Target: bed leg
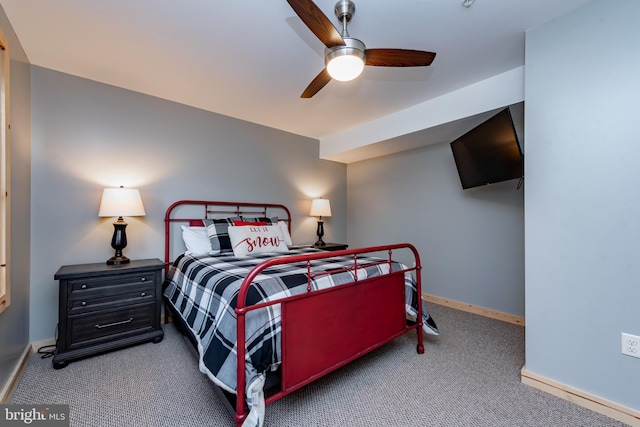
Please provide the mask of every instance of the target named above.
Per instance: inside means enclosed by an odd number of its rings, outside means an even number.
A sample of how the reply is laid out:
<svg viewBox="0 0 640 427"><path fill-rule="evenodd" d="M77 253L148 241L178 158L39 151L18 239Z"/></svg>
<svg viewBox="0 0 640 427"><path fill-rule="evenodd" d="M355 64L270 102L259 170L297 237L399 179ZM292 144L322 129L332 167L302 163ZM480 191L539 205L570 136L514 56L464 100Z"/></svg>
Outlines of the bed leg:
<svg viewBox="0 0 640 427"><path fill-rule="evenodd" d="M424 354L423 336L421 327L420 327L416 329L418 336L418 342L417 347L416 349L418 354Z"/></svg>

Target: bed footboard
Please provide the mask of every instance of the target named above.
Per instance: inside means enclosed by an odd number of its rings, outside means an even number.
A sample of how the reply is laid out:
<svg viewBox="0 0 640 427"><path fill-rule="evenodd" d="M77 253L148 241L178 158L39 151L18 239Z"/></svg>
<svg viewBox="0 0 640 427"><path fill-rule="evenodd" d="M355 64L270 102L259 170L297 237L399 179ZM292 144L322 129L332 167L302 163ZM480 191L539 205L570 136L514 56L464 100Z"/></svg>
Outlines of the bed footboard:
<svg viewBox="0 0 640 427"><path fill-rule="evenodd" d="M244 280L239 292L236 311L237 317L237 367L244 366L246 341L245 332L247 312L275 304L281 304L281 346L282 350L280 391L265 399L268 404L325 375L413 329L417 330L417 353L424 353L422 329L422 304L417 304L418 320L415 324L406 325L405 273L416 271L416 295L421 295L420 260L416 249L410 243L384 246L275 258L262 263L252 270ZM380 263L388 263L391 269L393 250L411 250L415 261L415 267L396 271L380 276L358 280L358 273L354 274L356 279L351 283L320 290L312 290L309 283L306 293L271 302L250 306L246 305L247 292L256 276L265 269L275 265L304 262L308 265L310 281L314 274L310 267L310 261L327 258L350 256L354 259L353 271L357 271L358 256L383 251L388 253L388 258ZM239 427L247 416L245 402L245 370L238 368L236 422Z"/></svg>

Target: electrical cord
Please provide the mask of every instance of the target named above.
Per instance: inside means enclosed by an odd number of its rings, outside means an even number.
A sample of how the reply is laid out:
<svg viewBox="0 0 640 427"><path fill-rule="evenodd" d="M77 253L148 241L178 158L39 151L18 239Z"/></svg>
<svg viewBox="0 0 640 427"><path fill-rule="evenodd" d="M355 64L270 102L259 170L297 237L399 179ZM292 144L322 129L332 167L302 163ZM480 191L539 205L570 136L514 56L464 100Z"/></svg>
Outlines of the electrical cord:
<svg viewBox="0 0 640 427"><path fill-rule="evenodd" d="M56 345L46 345L48 346L44 346L40 347L37 351L39 355L40 354L42 359L48 358L54 356L56 352ZM51 351L47 349L52 348Z"/></svg>
<svg viewBox="0 0 640 427"><path fill-rule="evenodd" d="M50 358L56 354L57 347L58 331L58 325L56 325L56 329L54 334L55 338L56 344L50 345L46 345L39 348L38 347L37 353L40 354L42 359Z"/></svg>

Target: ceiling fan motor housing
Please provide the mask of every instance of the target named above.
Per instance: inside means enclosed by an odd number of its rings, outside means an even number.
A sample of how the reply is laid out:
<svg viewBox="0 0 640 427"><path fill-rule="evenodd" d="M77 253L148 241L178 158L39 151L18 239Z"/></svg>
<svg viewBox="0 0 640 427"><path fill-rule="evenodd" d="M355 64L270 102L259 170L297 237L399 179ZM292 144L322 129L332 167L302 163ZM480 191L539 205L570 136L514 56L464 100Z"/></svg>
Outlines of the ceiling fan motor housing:
<svg viewBox="0 0 640 427"><path fill-rule="evenodd" d="M365 59L365 44L359 40L354 38L344 38L345 45L339 45L328 48L325 48L325 66L333 59L339 56L348 55L356 56L361 58L364 63Z"/></svg>

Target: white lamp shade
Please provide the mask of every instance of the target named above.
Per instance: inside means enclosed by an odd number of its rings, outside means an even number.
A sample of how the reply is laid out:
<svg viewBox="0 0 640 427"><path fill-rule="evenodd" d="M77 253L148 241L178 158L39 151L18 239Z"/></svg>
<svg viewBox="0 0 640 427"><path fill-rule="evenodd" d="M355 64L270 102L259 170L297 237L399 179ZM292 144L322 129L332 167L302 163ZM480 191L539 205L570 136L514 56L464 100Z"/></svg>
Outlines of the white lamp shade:
<svg viewBox="0 0 640 427"><path fill-rule="evenodd" d="M331 217L331 212L330 203L328 199L313 199L312 201L309 216L327 217Z"/></svg>
<svg viewBox="0 0 640 427"><path fill-rule="evenodd" d="M135 189L126 189L122 187L118 188L104 188L99 211L98 217L144 216L146 215L139 190Z"/></svg>

